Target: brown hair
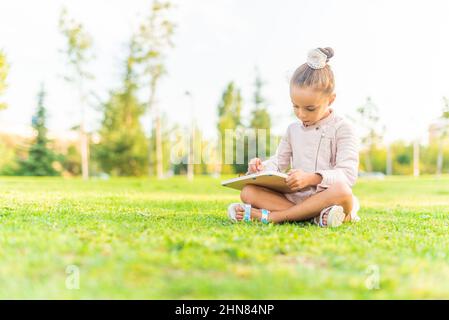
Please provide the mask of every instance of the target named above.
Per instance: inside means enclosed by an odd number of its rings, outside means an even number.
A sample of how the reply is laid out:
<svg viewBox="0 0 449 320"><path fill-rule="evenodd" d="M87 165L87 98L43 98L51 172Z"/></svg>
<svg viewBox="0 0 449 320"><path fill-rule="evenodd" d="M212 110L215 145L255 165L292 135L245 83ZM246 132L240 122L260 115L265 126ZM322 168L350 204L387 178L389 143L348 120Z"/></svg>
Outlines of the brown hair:
<svg viewBox="0 0 449 320"><path fill-rule="evenodd" d="M319 69L314 69L310 67L306 62L296 69L290 81L290 86L295 85L301 87L311 87L317 90L321 91L326 94L332 94L334 90L335 84L334 76L333 72L328 64L323 68ZM334 50L329 47L324 48L319 48L317 49L326 54L327 58L326 63L334 56Z"/></svg>

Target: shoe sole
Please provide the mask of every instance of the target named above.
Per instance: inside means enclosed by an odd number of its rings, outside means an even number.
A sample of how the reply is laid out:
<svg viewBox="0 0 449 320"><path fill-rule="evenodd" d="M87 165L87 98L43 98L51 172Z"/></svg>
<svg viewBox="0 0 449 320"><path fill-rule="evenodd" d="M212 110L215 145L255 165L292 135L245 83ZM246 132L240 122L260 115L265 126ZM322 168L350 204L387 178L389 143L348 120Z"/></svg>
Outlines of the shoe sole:
<svg viewBox="0 0 449 320"><path fill-rule="evenodd" d="M334 206L330 211L328 214L327 219L327 227L335 228L336 227L340 226L343 222L345 218L345 214L343 210L343 207L339 206Z"/></svg>

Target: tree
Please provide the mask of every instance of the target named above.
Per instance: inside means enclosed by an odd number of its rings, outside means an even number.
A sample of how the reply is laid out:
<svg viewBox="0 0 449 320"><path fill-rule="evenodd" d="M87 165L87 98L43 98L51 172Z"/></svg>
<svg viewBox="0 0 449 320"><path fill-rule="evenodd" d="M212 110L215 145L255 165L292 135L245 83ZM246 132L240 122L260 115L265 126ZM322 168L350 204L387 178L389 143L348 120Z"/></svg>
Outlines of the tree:
<svg viewBox="0 0 449 320"><path fill-rule="evenodd" d="M221 143L221 161L222 165L221 170L222 173L230 173L231 170L229 164L225 164L225 153L226 145L225 141L226 135L225 136L226 130L235 130L242 125L240 117L242 106L242 99L240 90L236 88L234 83L230 82L227 86L222 95L222 98L218 106L218 122L217 127L221 141L218 142ZM234 131L232 144L233 146L233 163L234 165L236 156L234 152L235 147L234 147L236 140ZM228 145L232 142L228 141Z"/></svg>
<svg viewBox="0 0 449 320"><path fill-rule="evenodd" d="M250 128L253 129L262 129L266 130L265 143L265 147L261 143L261 137L257 136L257 145L258 156L265 156L266 154L267 146L270 146L270 138L271 118L266 105L266 101L262 94L262 88L264 84L263 80L262 80L258 69L256 69L256 77L254 85L255 89L253 97L254 108L251 115ZM264 153L263 155L260 153Z"/></svg>
<svg viewBox="0 0 449 320"><path fill-rule="evenodd" d="M126 58L125 69L123 76L123 88L111 92L109 99L104 105L104 113L100 135L101 142L96 149L95 154L103 170L114 175L127 176L140 176L145 172L147 163L148 142L139 119L143 114L145 110L145 105L138 100L137 93L138 86L135 68L136 62L135 53L136 55L137 45L134 38L130 41L128 57Z"/></svg>
<svg viewBox="0 0 449 320"><path fill-rule="evenodd" d="M365 167L368 172L372 171L373 169L371 157L372 150L376 147L375 146L381 142L385 127L380 128L380 121L379 113L377 105L373 103L371 97L367 97L365 104L361 106L356 109L358 119L354 120L361 126L359 127L363 130L361 138L361 142L364 147L366 151L365 163Z"/></svg>
<svg viewBox="0 0 449 320"><path fill-rule="evenodd" d="M190 125L190 131L189 148L188 152L187 171L187 177L189 181L193 180L195 171L194 168L195 145L195 141L197 129L196 127L194 115L194 104L193 97L190 91L185 91L185 95L190 98L190 110L191 114Z"/></svg>
<svg viewBox="0 0 449 320"><path fill-rule="evenodd" d="M67 147L67 148L64 155L61 160L61 164L65 175L75 176L79 176L81 174L81 170L80 155L77 143L70 143Z"/></svg>
<svg viewBox="0 0 449 320"><path fill-rule="evenodd" d="M162 172L166 172L173 169L173 165L171 162L170 156L172 148L173 147L170 138L172 137L172 133L180 128L176 125L169 126L168 121L166 114L161 114L160 123L161 121L161 130L160 135L162 144L161 147L161 155L160 160L162 160L161 165ZM157 147L156 140L157 135L155 126L151 131L149 139L148 138L150 151L148 160L151 164L147 167L151 170L156 167L155 165L157 160L156 145ZM150 171L148 176L154 175L154 171Z"/></svg>
<svg viewBox="0 0 449 320"><path fill-rule="evenodd" d="M149 16L145 20L140 26L136 39L139 45L139 50L137 56L137 61L142 65L144 78L148 78L149 94L148 102L147 106L148 110L153 112L153 125L155 130L156 156L156 169L158 178L163 178L163 159L162 128L160 112L156 100L157 90L163 75L166 74L165 61L168 50L173 47L172 38L174 33L175 25L166 17L172 6L170 2L162 2L157 0L153 2ZM151 146L148 151L151 152ZM149 172L152 172L150 167Z"/></svg>
<svg viewBox="0 0 449 320"><path fill-rule="evenodd" d="M444 143L447 138L449 129L449 98L445 97L443 97L443 108L442 113L440 117L441 125L440 123L440 129L438 153L437 162L437 170L436 174L441 175L443 167L443 151Z"/></svg>
<svg viewBox="0 0 449 320"><path fill-rule="evenodd" d="M86 132L86 112L87 92L84 87L86 81L94 78L87 70L87 65L93 57L91 52L92 48L92 38L85 30L83 25L68 17L67 9L63 9L60 16L59 23L59 28L60 32L64 37L66 41L65 49L63 51L69 70L68 75L65 76L65 80L76 86L79 93L80 101L80 108L81 118L79 128L82 171L83 179L88 179L89 175L89 149L88 136Z"/></svg>
<svg viewBox="0 0 449 320"><path fill-rule="evenodd" d="M3 95L6 90L7 86L6 81L8 74L9 70L9 66L7 62L5 54L1 51L0 52L0 96ZM0 110L4 109L8 106L4 103L0 102Z"/></svg>
<svg viewBox="0 0 449 320"><path fill-rule="evenodd" d="M32 126L36 133L36 137L29 150L28 159L20 161L20 166L19 173L28 176L54 176L60 174L53 168L53 163L56 159L56 155L47 147L48 143L46 123L47 116L44 102L46 94L43 85L42 86L38 94L38 103L36 112L32 119Z"/></svg>
<svg viewBox="0 0 449 320"><path fill-rule="evenodd" d="M413 143L403 142L405 141L398 140L391 144L392 152L394 154L393 165L393 170L395 174L404 175L409 175L413 174Z"/></svg>

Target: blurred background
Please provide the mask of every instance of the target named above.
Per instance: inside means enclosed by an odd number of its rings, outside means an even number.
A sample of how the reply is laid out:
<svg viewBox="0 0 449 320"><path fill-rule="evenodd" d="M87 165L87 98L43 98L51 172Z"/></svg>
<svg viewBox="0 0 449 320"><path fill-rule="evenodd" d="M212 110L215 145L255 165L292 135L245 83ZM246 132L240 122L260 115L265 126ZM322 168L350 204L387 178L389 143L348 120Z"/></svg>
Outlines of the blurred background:
<svg viewBox="0 0 449 320"><path fill-rule="evenodd" d="M152 176L162 178L174 175L215 175L245 172L248 159L238 164L223 164L219 145L226 129L265 129L268 140L275 144L291 122L295 121L289 95L289 77L305 60L310 48L331 46L336 52L330 63L336 75L337 99L333 106L336 112L348 118L357 128L361 141L360 174L381 178L385 175L440 175L449 171L449 62L446 56L449 49L447 40L449 1L334 1L330 0L308 1L240 1L228 0L202 1L98 0L90 1L40 0L3 0L0 4L0 175L57 176L71 177ZM242 139L246 146L254 142L236 134L235 141ZM208 161L203 161L203 153L208 153Z"/></svg>

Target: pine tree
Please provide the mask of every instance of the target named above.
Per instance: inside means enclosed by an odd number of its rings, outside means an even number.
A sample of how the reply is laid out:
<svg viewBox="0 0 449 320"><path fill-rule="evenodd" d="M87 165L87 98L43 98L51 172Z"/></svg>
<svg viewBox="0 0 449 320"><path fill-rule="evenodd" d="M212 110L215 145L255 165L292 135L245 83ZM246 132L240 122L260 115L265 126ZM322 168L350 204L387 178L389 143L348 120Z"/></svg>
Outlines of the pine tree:
<svg viewBox="0 0 449 320"><path fill-rule="evenodd" d="M271 118L266 105L266 101L262 94L262 90L264 83L257 68L256 68L256 77L254 85L255 89L253 97L254 108L251 115L250 128L255 130L260 129L266 130L265 145L261 143L263 138L258 136L257 146L256 151L257 149L258 156L263 158L270 155L270 138Z"/></svg>
<svg viewBox="0 0 449 320"><path fill-rule="evenodd" d="M235 84L231 81L227 86L225 90L222 95L222 99L218 106L218 118L219 116L217 127L220 135L221 141L221 154L222 164L221 173L229 173L233 171L232 167L235 171L235 147L233 148L234 152L233 161L233 166L225 163L225 151L226 147L225 140L225 136L226 130L235 130L241 126L241 121L240 117L242 106L242 99L241 94L239 89L235 88ZM237 140L236 139L234 137L233 142L234 147Z"/></svg>
<svg viewBox="0 0 449 320"><path fill-rule="evenodd" d="M53 167L53 163L56 159L56 156L53 151L48 148L48 143L46 123L47 117L46 109L44 103L46 93L43 85L38 94L38 104L36 112L32 119L32 126L36 134L36 137L29 150L28 158L26 160L20 161L20 174L28 176L54 176L59 174Z"/></svg>
<svg viewBox="0 0 449 320"><path fill-rule="evenodd" d="M104 115L100 132L100 136L101 142L94 152L103 170L108 173L121 176L142 175L146 172L148 160L148 142L139 119L145 111L145 105L138 100L137 93L138 86L135 68L136 61L135 54L137 47L136 43L133 38L130 43L128 56L125 63L125 69L122 88L118 90L111 92L109 100L104 104Z"/></svg>
<svg viewBox="0 0 449 320"><path fill-rule="evenodd" d="M175 25L168 16L173 6L169 1L164 1L154 0L151 6L151 9L149 14L140 26L136 41L139 43L139 50L137 56L137 60L144 70L143 75L148 81L149 96L147 106L147 110L153 112L152 126L154 127L155 135L156 171L158 178L163 178L164 174L163 147L164 143L163 138L163 134L164 130L162 126L161 112L157 103L157 93L162 77L166 74L165 61L167 53L173 46L172 40L174 33ZM152 147L150 144L149 151L149 157L151 158ZM152 168L149 168L148 173L152 172Z"/></svg>

